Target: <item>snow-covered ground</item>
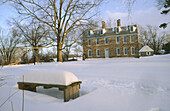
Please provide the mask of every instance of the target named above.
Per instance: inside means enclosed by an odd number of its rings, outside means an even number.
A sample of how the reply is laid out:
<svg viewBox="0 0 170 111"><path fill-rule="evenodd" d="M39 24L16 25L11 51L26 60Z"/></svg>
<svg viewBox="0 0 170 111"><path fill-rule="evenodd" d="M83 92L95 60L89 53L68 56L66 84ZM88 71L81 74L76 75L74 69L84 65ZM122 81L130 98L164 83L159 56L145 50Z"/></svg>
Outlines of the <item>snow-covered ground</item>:
<svg viewBox="0 0 170 111"><path fill-rule="evenodd" d="M0 111L21 111L22 107L23 91L18 89L17 88L16 84L19 79L23 73L30 71L47 70L53 70L55 69L68 71L74 73L82 82L80 92L80 97L74 100L64 103L63 100L63 92L55 88L47 89L43 89L42 87L38 87L36 92L24 91L24 111L170 111L170 55L161 55L159 56L145 57L139 58L122 58L100 59L89 59L85 61L80 61L60 63L49 63L39 64L35 66L31 65L5 66L0 72Z"/></svg>

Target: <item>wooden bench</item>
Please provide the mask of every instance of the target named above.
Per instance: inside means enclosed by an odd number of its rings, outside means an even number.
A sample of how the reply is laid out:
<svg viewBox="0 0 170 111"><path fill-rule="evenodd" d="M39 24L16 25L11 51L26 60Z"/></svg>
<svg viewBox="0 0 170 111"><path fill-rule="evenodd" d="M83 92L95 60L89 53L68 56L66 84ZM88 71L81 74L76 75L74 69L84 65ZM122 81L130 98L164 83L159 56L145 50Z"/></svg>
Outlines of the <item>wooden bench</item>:
<svg viewBox="0 0 170 111"><path fill-rule="evenodd" d="M64 102L66 102L70 100L70 99L74 99L80 96L79 95L80 84L83 82L79 81L71 82L70 84L64 85L54 83L50 83L36 82L36 78L35 76L34 82L26 81L22 80L24 81L21 81L17 82L18 86L18 88L23 90L27 90L31 91L36 92L36 87L38 86L42 86L46 89L54 87L57 88L59 88L59 90L64 91ZM75 79L79 80L75 77L75 74L74 76L71 72L71 77L72 75ZM33 73L32 74L33 74L37 75L36 74L35 72ZM49 76L50 76L50 74L46 74ZM47 72L42 72L45 73ZM53 75L52 77L54 78ZM31 74L31 72L29 73Z"/></svg>
<svg viewBox="0 0 170 111"><path fill-rule="evenodd" d="M80 85L82 82L80 81L76 82L75 82L71 84L66 86L66 85L49 84L36 83L22 82L18 82L18 85L19 89L32 91L35 92L36 92L36 87L39 86L43 86L45 89L55 87L55 88L59 88L59 90L64 91L64 102L66 102L70 100L70 99L74 99L78 97L79 97L79 93Z"/></svg>

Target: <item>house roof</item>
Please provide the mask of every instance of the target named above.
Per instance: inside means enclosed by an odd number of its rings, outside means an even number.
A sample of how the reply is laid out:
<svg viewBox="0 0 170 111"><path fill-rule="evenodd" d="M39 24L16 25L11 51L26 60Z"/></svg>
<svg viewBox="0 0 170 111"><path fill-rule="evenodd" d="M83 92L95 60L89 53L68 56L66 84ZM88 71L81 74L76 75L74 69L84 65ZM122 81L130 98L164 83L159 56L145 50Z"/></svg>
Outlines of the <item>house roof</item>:
<svg viewBox="0 0 170 111"><path fill-rule="evenodd" d="M140 49L139 52L152 52L155 51L148 46L146 45Z"/></svg>

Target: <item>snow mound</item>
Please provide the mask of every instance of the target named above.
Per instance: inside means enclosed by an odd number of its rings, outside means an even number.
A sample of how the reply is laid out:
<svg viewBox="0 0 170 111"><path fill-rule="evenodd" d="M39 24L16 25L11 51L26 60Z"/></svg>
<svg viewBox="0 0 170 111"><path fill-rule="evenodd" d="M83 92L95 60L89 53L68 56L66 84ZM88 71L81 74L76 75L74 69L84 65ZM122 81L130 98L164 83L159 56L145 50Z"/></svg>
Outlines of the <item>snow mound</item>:
<svg viewBox="0 0 170 111"><path fill-rule="evenodd" d="M35 71L30 71L23 74L23 75L19 81L20 82L26 82L37 83L50 84L65 85L69 85L75 82L76 82L80 81L78 79L73 73L65 71L53 70L41 70L37 71L33 70Z"/></svg>

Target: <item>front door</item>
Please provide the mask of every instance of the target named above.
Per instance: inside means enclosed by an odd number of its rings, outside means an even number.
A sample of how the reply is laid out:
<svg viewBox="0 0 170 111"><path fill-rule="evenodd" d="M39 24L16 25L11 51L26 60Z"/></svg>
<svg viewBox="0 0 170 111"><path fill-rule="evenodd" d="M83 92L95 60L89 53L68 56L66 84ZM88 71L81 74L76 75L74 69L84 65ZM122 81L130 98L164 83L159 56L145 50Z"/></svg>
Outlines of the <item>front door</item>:
<svg viewBox="0 0 170 111"><path fill-rule="evenodd" d="M105 58L109 58L109 49L107 49L109 48L105 49Z"/></svg>

